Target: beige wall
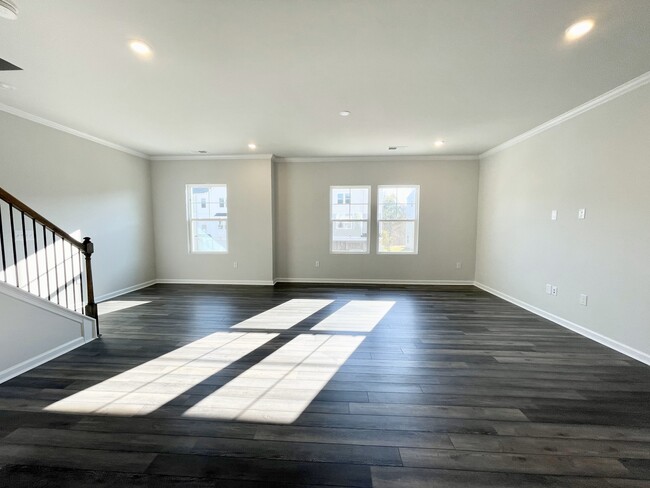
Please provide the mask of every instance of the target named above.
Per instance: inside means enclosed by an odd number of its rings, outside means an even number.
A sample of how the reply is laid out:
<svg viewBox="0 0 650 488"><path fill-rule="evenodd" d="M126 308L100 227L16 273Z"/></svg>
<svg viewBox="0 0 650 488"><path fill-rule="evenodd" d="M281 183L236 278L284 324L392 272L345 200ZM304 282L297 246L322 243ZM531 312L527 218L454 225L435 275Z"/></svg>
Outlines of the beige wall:
<svg viewBox="0 0 650 488"><path fill-rule="evenodd" d="M410 161L396 162L381 161L315 162L276 162L275 200L277 218L275 222L276 242L276 278L317 280L444 281L473 280L474 274L478 173L478 162L465 160L445 161ZM418 255L376 255L376 204L377 186L387 184L420 184L420 219ZM372 185L371 254L357 255L329 254L329 189L330 185ZM456 269L456 262L462 262L462 269ZM318 269L314 265L317 260L321 263Z"/></svg>
<svg viewBox="0 0 650 488"><path fill-rule="evenodd" d="M501 292L565 319L645 354L650 354L650 137L650 85L646 85L481 161L477 253L477 281ZM545 283L558 285L558 296L554 297L545 293ZM588 307L578 305L581 292L589 296ZM586 208L586 220L577 220L578 208ZM550 221L551 209L558 209L558 221Z"/></svg>
<svg viewBox="0 0 650 488"><path fill-rule="evenodd" d="M93 271L96 295L100 296L155 279L149 161L0 111L0 186L70 233L80 231L82 236L90 236L95 244L94 266Z"/></svg>
<svg viewBox="0 0 650 488"><path fill-rule="evenodd" d="M253 282L271 283L273 278L272 195L271 162L269 158L262 160L218 160L154 161L152 165L152 174L156 260L158 279L173 281ZM228 184L228 231L229 251L225 254L190 254L188 250L188 231L186 213L186 185L202 183ZM237 260L238 268L232 267Z"/></svg>

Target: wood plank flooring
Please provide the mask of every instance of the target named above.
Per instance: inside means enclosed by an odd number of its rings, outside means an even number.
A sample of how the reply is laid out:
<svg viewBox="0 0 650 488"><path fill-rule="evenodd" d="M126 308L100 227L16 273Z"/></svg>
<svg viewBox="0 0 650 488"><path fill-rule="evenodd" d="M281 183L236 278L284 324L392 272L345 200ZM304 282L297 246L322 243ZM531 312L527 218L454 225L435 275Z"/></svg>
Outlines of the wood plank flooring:
<svg viewBox="0 0 650 488"><path fill-rule="evenodd" d="M117 302L142 302L101 316L102 338L0 385L0 486L129 486L256 487L260 486L419 487L650 487L650 368L473 287L282 285L267 287L188 285L157 285L117 298ZM196 341L216 333L238 335L265 334L263 345L238 353L211 374L201 361L179 368L161 359L191 353ZM324 331L311 329L351 301L395 301L393 307L371 331ZM286 330L262 327L239 330L230 327L289 300L330 300L331 302ZM254 421L236 415L238 405L254 394L267 392L265 378L278 365L277 356L303 365L286 377ZM323 334L344 338L321 363L314 362L309 345L291 348L297 338L320 341ZM64 399L94 391L98 399L109 398L123 409L100 414L92 400L77 412ZM289 410L300 407L294 420L284 423L272 414L272 409ZM346 358L331 378L321 379L336 358ZM227 390L226 404L205 402ZM206 358L220 361L219 352L206 346ZM314 400L303 402L308 389L316 387ZM202 406L203 416L188 416L194 406ZM147 382L150 374L153 379L135 395L129 392ZM345 346L356 337L361 341L356 349ZM235 411L229 420L222 412Z"/></svg>

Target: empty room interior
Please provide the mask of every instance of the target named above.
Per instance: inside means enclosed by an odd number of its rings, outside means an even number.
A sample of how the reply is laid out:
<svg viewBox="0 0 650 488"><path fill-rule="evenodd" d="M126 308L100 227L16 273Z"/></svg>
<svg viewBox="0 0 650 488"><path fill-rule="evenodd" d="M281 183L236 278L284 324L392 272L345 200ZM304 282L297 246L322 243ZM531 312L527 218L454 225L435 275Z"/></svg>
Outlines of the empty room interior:
<svg viewBox="0 0 650 488"><path fill-rule="evenodd" d="M649 488L650 479L650 0L0 0L0 487L63 487L501 487Z"/></svg>

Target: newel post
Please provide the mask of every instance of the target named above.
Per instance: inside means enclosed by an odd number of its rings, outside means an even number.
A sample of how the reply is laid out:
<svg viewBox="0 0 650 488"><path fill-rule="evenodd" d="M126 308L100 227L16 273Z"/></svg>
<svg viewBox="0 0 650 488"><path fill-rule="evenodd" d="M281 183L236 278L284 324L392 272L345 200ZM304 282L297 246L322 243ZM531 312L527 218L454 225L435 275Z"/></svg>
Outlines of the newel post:
<svg viewBox="0 0 650 488"><path fill-rule="evenodd" d="M99 329L98 310L97 305L95 302L92 274L91 261L91 257L94 251L94 245L91 241L90 237L84 237L83 245L84 247L82 252L85 257L87 289L87 304L85 307L85 314L90 317L94 318L96 321L96 328L97 336L100 337Z"/></svg>

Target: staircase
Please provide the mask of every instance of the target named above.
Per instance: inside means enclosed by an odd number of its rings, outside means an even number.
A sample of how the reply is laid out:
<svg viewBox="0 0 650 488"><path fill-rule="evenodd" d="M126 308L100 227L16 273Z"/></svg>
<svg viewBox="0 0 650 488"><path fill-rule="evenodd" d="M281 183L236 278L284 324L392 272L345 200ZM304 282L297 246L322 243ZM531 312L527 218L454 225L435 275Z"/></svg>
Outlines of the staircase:
<svg viewBox="0 0 650 488"><path fill-rule="evenodd" d="M88 236L81 241L75 238L0 187L0 281L60 306L95 319L96 337L99 337L99 325L97 307L94 297L91 263L94 246Z"/></svg>

